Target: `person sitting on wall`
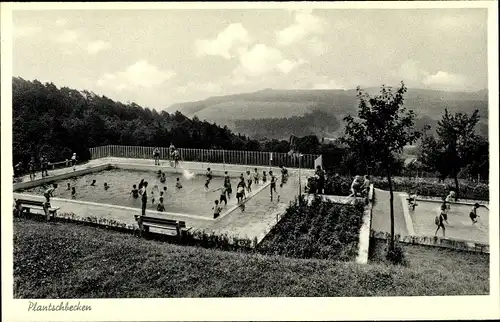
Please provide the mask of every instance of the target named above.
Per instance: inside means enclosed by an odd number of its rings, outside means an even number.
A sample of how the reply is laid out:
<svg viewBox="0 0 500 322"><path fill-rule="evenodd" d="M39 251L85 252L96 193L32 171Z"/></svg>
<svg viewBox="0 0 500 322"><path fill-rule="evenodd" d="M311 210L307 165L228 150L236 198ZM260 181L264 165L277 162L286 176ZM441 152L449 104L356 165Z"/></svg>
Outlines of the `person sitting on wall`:
<svg viewBox="0 0 500 322"><path fill-rule="evenodd" d="M316 194L317 190L317 179L314 177L309 177L307 180L306 192L310 194Z"/></svg>
<svg viewBox="0 0 500 322"><path fill-rule="evenodd" d="M355 197L359 195L360 191L361 183L361 179L359 175L356 175L351 185L351 194L347 197Z"/></svg>
<svg viewBox="0 0 500 322"><path fill-rule="evenodd" d="M325 179L325 172L320 165L317 165L315 173L317 177L317 189L318 193L322 194L324 193Z"/></svg>
<svg viewBox="0 0 500 322"><path fill-rule="evenodd" d="M365 175L364 177L364 181L361 187L362 194L365 196L368 196L370 187L370 180L369 175Z"/></svg>

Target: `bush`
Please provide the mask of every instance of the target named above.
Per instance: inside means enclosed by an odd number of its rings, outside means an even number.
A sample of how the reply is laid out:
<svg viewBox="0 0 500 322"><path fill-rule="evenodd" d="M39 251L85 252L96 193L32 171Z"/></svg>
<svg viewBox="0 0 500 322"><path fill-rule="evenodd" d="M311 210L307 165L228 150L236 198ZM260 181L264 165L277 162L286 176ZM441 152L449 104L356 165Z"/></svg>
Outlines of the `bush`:
<svg viewBox="0 0 500 322"><path fill-rule="evenodd" d="M405 257L404 249L399 244L395 243L393 251L388 248L386 256L386 259L392 263L398 265L402 265L406 266L407 265L407 261Z"/></svg>
<svg viewBox="0 0 500 322"><path fill-rule="evenodd" d="M362 224L364 205L363 201L352 205L342 205L323 200L319 197L314 198L309 206L303 197L299 197L286 211L282 219L261 242L257 248L259 253L301 258L308 258L331 259L346 261L353 260L358 252L359 230Z"/></svg>
<svg viewBox="0 0 500 322"><path fill-rule="evenodd" d="M445 183L441 183L429 181L419 181L417 185L415 181L405 178L395 178L393 181L393 191L407 192L411 190L415 191L418 195L436 197L443 197L447 195L450 190L455 190L455 186ZM459 199L484 200L489 200L489 187L487 184L470 182L466 184L462 183L459 186ZM385 179L373 179L372 182L378 189L389 190L388 180L384 178Z"/></svg>

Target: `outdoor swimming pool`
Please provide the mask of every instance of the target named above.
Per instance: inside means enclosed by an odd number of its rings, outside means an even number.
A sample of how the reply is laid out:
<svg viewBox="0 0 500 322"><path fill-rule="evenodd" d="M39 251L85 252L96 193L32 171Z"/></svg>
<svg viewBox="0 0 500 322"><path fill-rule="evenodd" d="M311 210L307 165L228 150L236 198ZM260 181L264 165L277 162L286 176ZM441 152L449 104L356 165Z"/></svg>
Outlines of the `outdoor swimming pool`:
<svg viewBox="0 0 500 322"><path fill-rule="evenodd" d="M473 225L469 215L472 205L452 204L448 216L449 225L445 223L446 231L446 237L471 241L489 244L489 210L482 207L477 209L477 213L479 217L477 223ZM412 220L415 234L421 236L433 236L437 228L434 222L435 218L439 211L441 203L418 200L417 203L418 204L414 211L410 211L410 216ZM442 231L440 230L437 236L442 237Z"/></svg>
<svg viewBox="0 0 500 322"><path fill-rule="evenodd" d="M112 169L58 181L58 186L53 197L132 207L141 209L141 198L136 199L130 196L133 184L138 185L142 179L148 182L148 210L156 210L160 192L154 191L155 203L151 201L151 192L155 185L162 192L164 187L168 187L164 199L165 211L170 212L205 216L209 218L213 216L212 208L215 200L219 199L220 191L212 191L223 186L223 177L214 176L210 184L208 193L204 187L206 176L197 173L189 179L179 173L166 172L166 183L161 183L155 172L117 169ZM239 173L230 173L233 194L228 201L227 209L236 204L235 192ZM48 185L43 185L21 191L42 196ZM71 190L67 190L67 183L76 188L76 195L72 197ZM176 188L176 178L179 178L182 185L181 189ZM262 184L252 185L253 190L257 190ZM104 181L111 187L107 190L104 189ZM95 186L90 185L93 180L97 180Z"/></svg>

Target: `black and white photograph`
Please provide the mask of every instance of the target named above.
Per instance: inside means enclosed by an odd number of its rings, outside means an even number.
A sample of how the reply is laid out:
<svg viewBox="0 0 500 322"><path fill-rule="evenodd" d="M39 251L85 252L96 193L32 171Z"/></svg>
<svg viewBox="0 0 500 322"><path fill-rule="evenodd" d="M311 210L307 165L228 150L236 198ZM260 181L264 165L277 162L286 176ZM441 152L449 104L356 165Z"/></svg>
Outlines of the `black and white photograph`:
<svg viewBox="0 0 500 322"><path fill-rule="evenodd" d="M498 10L496 1L350 2L117 3L2 3L2 295L12 304L2 321L132 320L150 319L175 320L251 320L284 319L436 319L499 318L498 95Z"/></svg>

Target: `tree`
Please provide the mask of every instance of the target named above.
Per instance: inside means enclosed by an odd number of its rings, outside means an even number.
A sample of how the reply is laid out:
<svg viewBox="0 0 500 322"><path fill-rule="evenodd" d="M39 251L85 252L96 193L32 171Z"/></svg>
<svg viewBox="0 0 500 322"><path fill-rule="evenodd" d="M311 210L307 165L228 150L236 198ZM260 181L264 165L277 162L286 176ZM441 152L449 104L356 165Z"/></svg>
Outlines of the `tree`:
<svg viewBox="0 0 500 322"><path fill-rule="evenodd" d="M431 135L425 138L422 143L420 159L426 167L434 169L439 172L442 179L449 176L454 179L456 198L458 201L459 193L459 187L458 176L462 169L475 162L478 156L476 153L484 154L485 147L489 143L475 134L475 127L479 121L479 111L476 109L469 117L467 114L458 112L452 115L445 108L445 113L436 128L437 138ZM485 162L480 162L476 168L479 168Z"/></svg>
<svg viewBox="0 0 500 322"><path fill-rule="evenodd" d="M345 133L341 141L358 155L367 166L373 166L377 164L384 170L389 184L390 200L390 223L391 229L390 252L394 252L394 196L392 183L393 167L398 161L398 154L402 153L403 147L414 142L420 138L421 132L413 130L415 114L412 110L407 110L403 107L404 95L407 89L402 81L401 86L394 92L389 88L383 85L378 95L371 97L361 89L357 87L357 97L359 101L358 112L358 118L356 119L349 115L344 118L346 123Z"/></svg>

